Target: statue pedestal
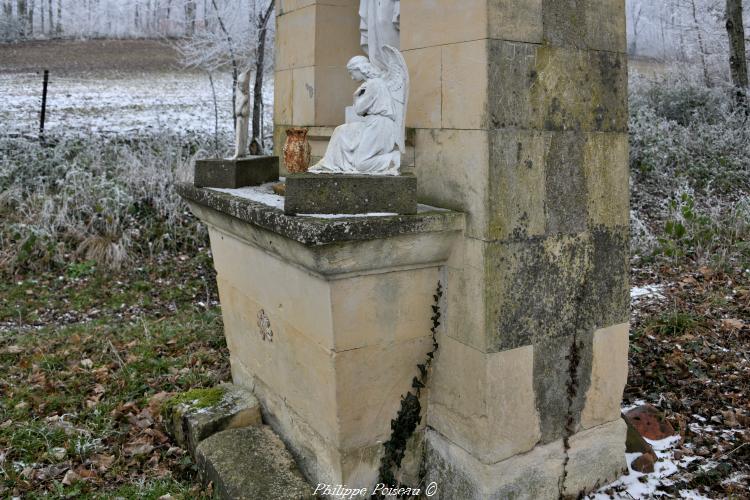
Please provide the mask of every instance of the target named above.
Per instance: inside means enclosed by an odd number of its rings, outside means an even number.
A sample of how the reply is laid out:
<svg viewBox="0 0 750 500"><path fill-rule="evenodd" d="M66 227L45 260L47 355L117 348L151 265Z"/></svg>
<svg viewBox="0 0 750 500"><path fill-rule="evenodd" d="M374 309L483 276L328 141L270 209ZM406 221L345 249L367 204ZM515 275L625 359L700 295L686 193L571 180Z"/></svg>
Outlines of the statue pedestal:
<svg viewBox="0 0 750 500"><path fill-rule="evenodd" d="M439 281L445 282L445 266L464 230L463 214L421 206L418 214L399 217L366 217L325 219L287 216L279 209L234 194L180 184L176 187L195 215L208 225L234 382L253 390L263 407L263 417L283 439L312 483L345 484L349 487L372 487L376 481L385 443L392 436L391 422L398 414L402 397L412 389L412 382L432 347L431 329L435 291Z"/></svg>
<svg viewBox="0 0 750 500"><path fill-rule="evenodd" d="M275 156L251 156L237 159L211 159L195 160L194 183L196 187L209 187L233 189L248 186L254 186L278 180L279 176L279 158Z"/></svg>
<svg viewBox="0 0 750 500"><path fill-rule="evenodd" d="M337 174L306 174L289 175L286 179L285 213L289 215L298 214L355 214L378 213L417 214L417 178L412 175L386 176Z"/></svg>

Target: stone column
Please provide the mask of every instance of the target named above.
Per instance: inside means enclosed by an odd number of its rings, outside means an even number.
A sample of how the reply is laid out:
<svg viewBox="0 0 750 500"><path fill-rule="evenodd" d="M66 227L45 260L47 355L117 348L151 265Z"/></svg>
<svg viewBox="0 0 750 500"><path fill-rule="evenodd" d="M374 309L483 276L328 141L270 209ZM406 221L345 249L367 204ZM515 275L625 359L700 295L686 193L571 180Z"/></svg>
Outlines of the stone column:
<svg viewBox="0 0 750 500"><path fill-rule="evenodd" d="M411 92L407 126L415 128L416 167L420 201L468 213L466 235L448 263L447 314L430 393L427 438L428 480L438 481L442 498L551 498L579 493L616 478L624 468L624 426L620 418L620 403L627 372L629 290L628 283L628 226L629 220L625 0L409 0L401 3L401 46L411 73Z"/></svg>
<svg viewBox="0 0 750 500"><path fill-rule="evenodd" d="M285 139L285 130L292 126L310 128L309 138L312 146L314 159L322 156L334 127L344 123L345 107L352 104L352 96L356 86L347 73L346 64L351 57L361 53L358 9L360 0L279 0L277 11L274 117L274 152L281 157L281 170L285 172L281 152Z"/></svg>

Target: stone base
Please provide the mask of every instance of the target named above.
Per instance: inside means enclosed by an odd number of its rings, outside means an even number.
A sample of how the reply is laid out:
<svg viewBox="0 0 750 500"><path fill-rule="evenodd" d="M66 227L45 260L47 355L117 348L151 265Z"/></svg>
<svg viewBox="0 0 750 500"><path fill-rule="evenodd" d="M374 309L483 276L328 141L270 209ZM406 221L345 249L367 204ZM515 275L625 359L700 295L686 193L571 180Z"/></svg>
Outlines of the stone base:
<svg viewBox="0 0 750 500"><path fill-rule="evenodd" d="M220 432L201 442L197 449L197 464L203 472L204 481L213 483L214 493L217 498L239 500L273 499L288 500L315 499L314 489L304 478L297 468L293 458L282 442L268 426L257 426Z"/></svg>
<svg viewBox="0 0 750 500"><path fill-rule="evenodd" d="M199 187L208 187L233 189L248 186L254 186L279 180L279 158L275 156L255 156L237 159L212 159L196 160L194 175L194 186Z"/></svg>
<svg viewBox="0 0 750 500"><path fill-rule="evenodd" d="M286 179L285 213L289 215L300 214L349 214L382 213L413 214L417 213L417 178L411 175L385 176L336 174L307 174L289 175Z"/></svg>
<svg viewBox="0 0 750 500"><path fill-rule="evenodd" d="M428 430L426 436L426 466L427 474L424 485L434 481L439 489L433 499L462 499L466 500L505 499L556 499L566 497L573 498L616 480L627 468L625 461L625 442L626 426L622 419L578 433L570 438L570 450L565 451L562 440L534 448L530 451L493 464L483 464L462 448L452 443L433 430Z"/></svg>

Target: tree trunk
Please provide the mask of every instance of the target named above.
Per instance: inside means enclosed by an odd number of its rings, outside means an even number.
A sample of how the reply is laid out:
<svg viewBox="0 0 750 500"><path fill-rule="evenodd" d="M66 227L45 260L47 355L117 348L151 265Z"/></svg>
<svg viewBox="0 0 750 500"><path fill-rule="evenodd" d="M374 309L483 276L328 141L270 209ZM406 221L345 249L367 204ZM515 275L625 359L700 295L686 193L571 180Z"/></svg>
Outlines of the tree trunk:
<svg viewBox="0 0 750 500"><path fill-rule="evenodd" d="M34 31L34 16L35 4L35 0L30 0L30 3L28 7L27 21L28 31L28 35L33 37Z"/></svg>
<svg viewBox="0 0 750 500"><path fill-rule="evenodd" d="M706 60L706 52L705 48L702 34L700 26L698 21L695 0L691 0L692 14L693 19L698 41L705 85L710 88L711 82L710 77L708 71Z"/></svg>
<svg viewBox="0 0 750 500"><path fill-rule="evenodd" d="M185 4L186 29L189 36L193 35L195 30L196 6L195 0L187 0Z"/></svg>
<svg viewBox="0 0 750 500"><path fill-rule="evenodd" d="M261 120L262 110L262 95L264 75L265 57L265 50L268 22L273 12L275 0L271 0L263 16L259 21L258 28L258 44L255 73L255 79L253 97L252 126L250 149L251 155L259 155L263 153L263 146Z"/></svg>
<svg viewBox="0 0 750 500"><path fill-rule="evenodd" d="M748 71L743 20L742 0L726 0L726 28L729 36L730 54L730 65L732 82L736 89L737 104L747 109L747 89L749 85L748 78Z"/></svg>
<svg viewBox="0 0 750 500"><path fill-rule="evenodd" d="M48 31L49 35L52 35L54 32L54 26L53 5L53 0L48 0L48 22L49 26Z"/></svg>
<svg viewBox="0 0 750 500"><path fill-rule="evenodd" d="M27 5L25 0L17 0L17 18L19 22L19 38L25 38L27 33Z"/></svg>
<svg viewBox="0 0 750 500"><path fill-rule="evenodd" d="M56 31L57 35L61 35L63 32L62 21L61 23L62 15L62 0L58 0L57 3L57 18Z"/></svg>

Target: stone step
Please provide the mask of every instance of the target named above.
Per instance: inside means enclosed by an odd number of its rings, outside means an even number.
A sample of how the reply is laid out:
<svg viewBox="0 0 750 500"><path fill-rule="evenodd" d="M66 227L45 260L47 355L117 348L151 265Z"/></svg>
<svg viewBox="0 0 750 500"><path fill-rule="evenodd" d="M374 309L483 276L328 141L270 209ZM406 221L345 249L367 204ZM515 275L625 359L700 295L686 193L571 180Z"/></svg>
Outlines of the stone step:
<svg viewBox="0 0 750 500"><path fill-rule="evenodd" d="M196 448L200 442L218 432L230 429L261 425L261 407L256 397L249 391L241 387L231 384L223 384L215 388L193 390L176 396L172 402L168 401L165 414L165 423L167 430L179 446L189 451L191 455L195 457Z"/></svg>
<svg viewBox="0 0 750 500"><path fill-rule="evenodd" d="M279 437L266 425L221 431L202 441L198 446L196 452L196 460L204 478L204 484L212 483L214 492L219 498L229 500L251 500L264 499L285 500L316 499L312 488L299 471L293 458Z"/></svg>

